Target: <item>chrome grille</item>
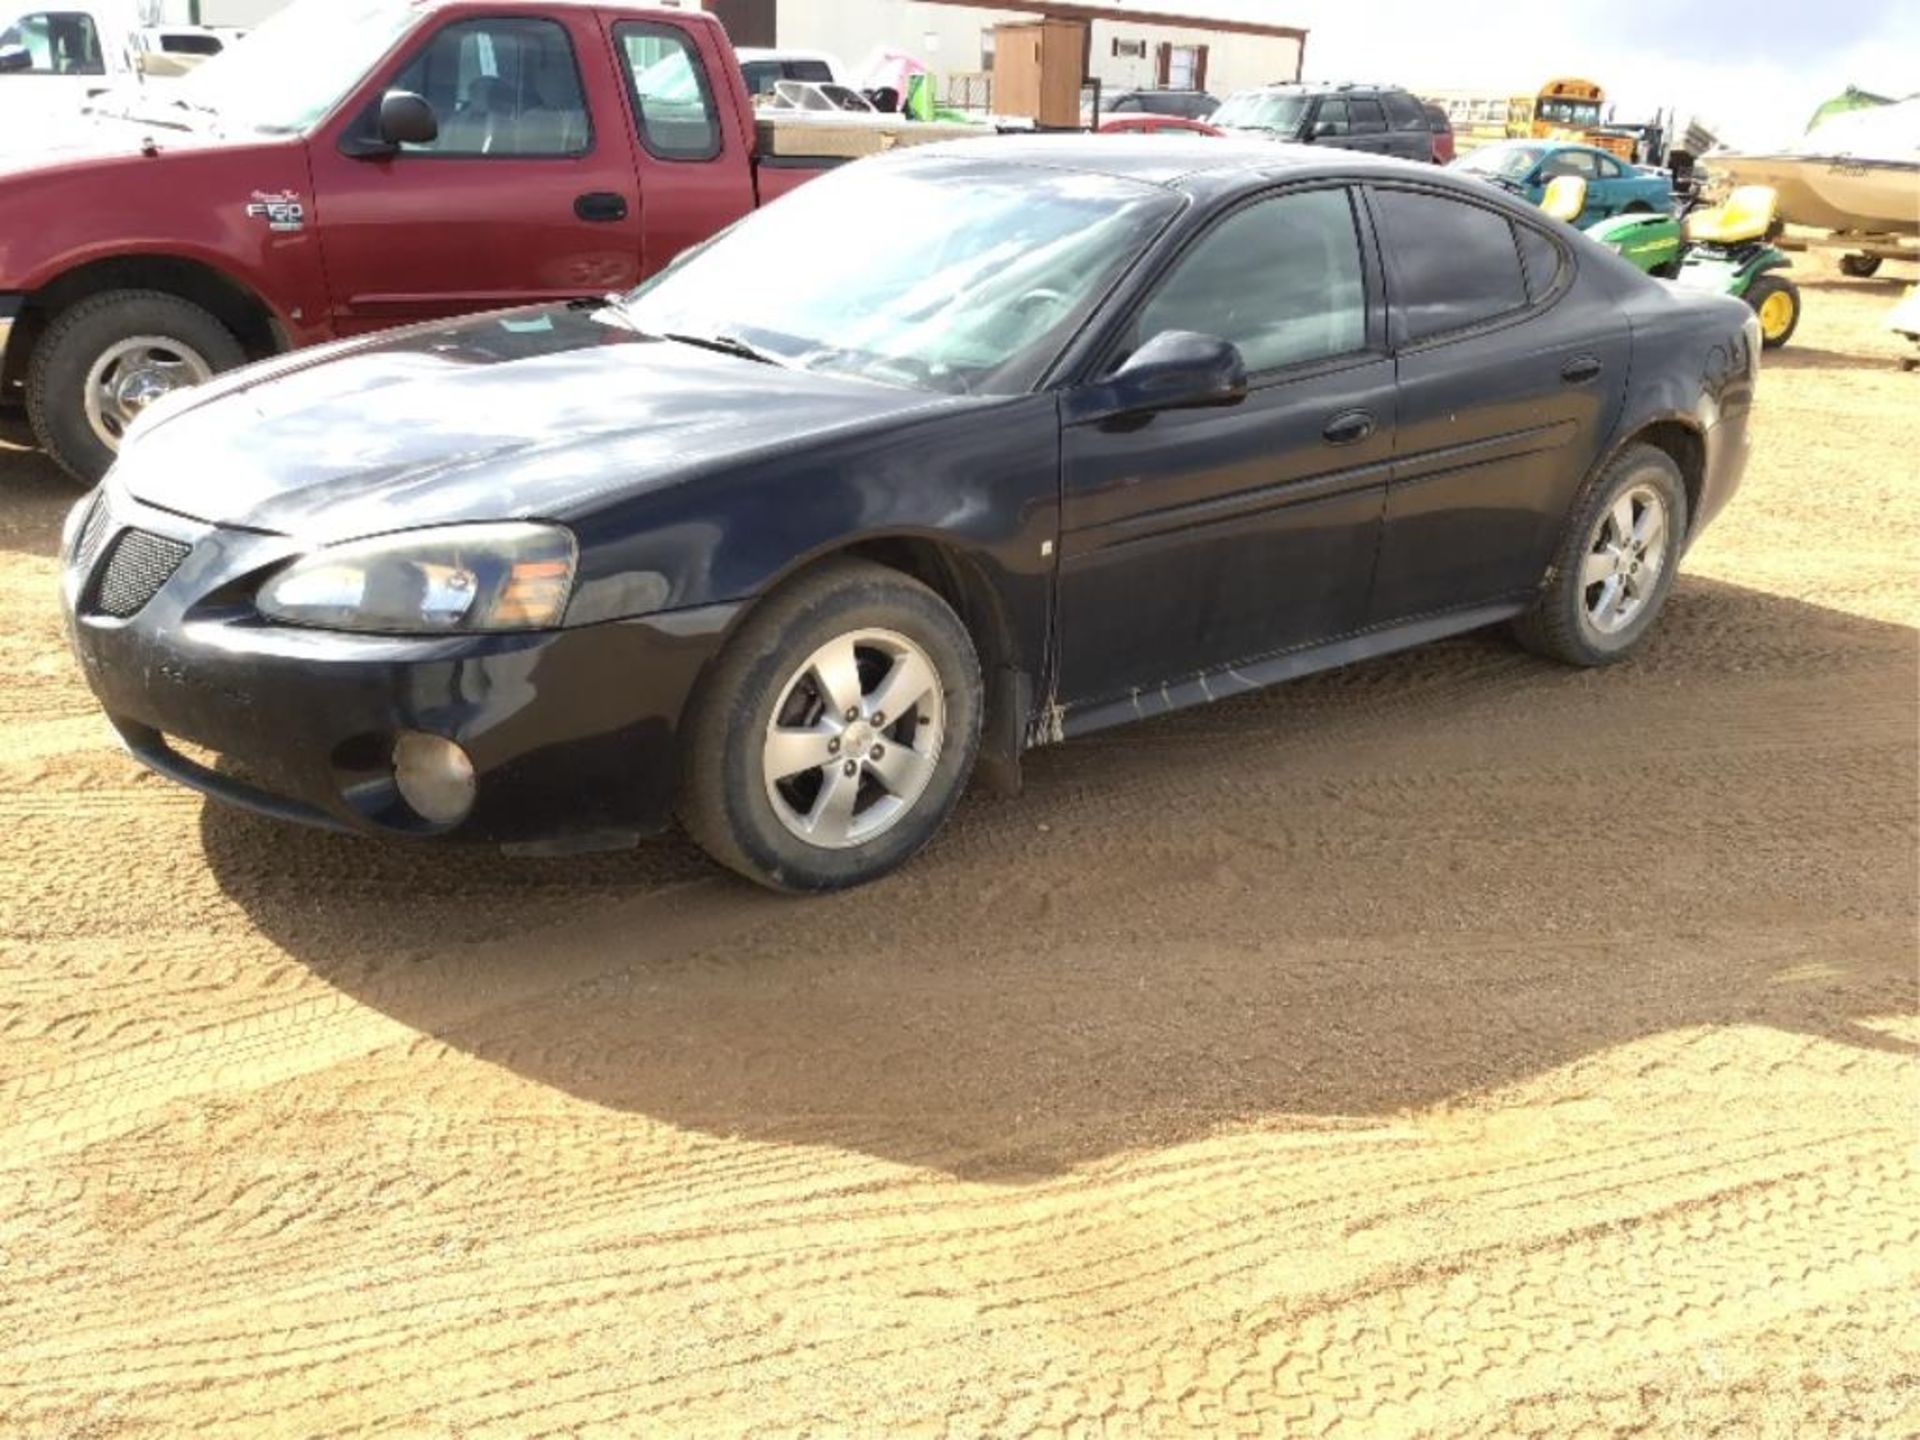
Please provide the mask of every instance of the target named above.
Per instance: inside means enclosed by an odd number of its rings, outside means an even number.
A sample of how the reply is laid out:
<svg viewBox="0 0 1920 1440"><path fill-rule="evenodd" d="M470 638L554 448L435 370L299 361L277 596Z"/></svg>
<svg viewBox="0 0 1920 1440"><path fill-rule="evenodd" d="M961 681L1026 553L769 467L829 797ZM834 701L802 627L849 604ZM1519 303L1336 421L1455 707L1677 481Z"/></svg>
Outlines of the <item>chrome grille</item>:
<svg viewBox="0 0 1920 1440"><path fill-rule="evenodd" d="M84 609L118 619L126 619L139 612L171 577L190 552L190 545L137 528L122 531L112 544L92 583L90 600Z"/></svg>

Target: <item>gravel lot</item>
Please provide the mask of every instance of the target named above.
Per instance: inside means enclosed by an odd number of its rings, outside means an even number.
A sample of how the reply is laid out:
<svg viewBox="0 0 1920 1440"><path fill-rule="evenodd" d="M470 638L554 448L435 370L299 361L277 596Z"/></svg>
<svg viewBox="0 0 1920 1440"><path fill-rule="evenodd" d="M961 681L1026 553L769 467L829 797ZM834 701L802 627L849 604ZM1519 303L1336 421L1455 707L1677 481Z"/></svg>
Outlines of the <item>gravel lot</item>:
<svg viewBox="0 0 1920 1440"><path fill-rule="evenodd" d="M1034 755L1021 800L969 799L944 840L904 874L860 893L804 904L753 893L671 840L622 856L536 863L314 835L223 810L141 772L112 747L63 647L54 599L57 527L73 493L33 454L0 447L0 1434L38 1436L850 1434L1676 1435L1883 1437L1920 1434L1920 1235L1916 833L1920 833L1920 375L1901 375L1880 319L1901 288L1800 261L1808 312L1791 347L1769 358L1748 485L1693 555L1650 650L1629 668L1581 675L1477 636Z"/></svg>

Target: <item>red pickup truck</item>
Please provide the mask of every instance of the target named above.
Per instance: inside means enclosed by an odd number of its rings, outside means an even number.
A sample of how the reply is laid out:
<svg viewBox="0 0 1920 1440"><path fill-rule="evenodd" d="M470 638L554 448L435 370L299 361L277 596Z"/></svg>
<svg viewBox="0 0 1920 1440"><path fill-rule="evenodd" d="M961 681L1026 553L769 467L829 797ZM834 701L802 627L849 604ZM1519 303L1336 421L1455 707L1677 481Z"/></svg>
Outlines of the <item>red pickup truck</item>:
<svg viewBox="0 0 1920 1440"><path fill-rule="evenodd" d="M736 218L834 162L761 156L749 95L723 27L704 13L560 0L304 0L177 85L112 102L69 139L22 159L0 159L0 398L23 398L38 442L72 476L89 483L107 470L125 426L157 396L255 358L399 323L627 289Z"/></svg>

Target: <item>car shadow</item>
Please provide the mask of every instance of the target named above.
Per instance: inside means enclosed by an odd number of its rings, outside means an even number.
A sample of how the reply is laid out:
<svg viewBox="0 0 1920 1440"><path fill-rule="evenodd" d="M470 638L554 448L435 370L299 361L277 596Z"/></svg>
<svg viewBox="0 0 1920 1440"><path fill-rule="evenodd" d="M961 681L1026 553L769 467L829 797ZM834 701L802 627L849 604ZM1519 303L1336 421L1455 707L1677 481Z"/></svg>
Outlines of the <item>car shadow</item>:
<svg viewBox="0 0 1920 1440"><path fill-rule="evenodd" d="M0 551L49 558L57 552L60 530L66 515L83 491L36 449L23 412L0 407Z"/></svg>
<svg viewBox="0 0 1920 1440"><path fill-rule="evenodd" d="M1761 1025L1870 1050L1915 1051L1868 1023L1911 1008L1916 631L1716 582L1686 578L1645 653L1608 672L1570 672L1523 655L1497 634L1468 637L1031 754L1021 798L971 796L927 855L883 883L821 900L776 898L717 871L677 838L621 855L533 862L456 849L393 846L288 827L210 803L200 817L204 853L221 886L269 937L328 984L443 1044L589 1102L705 1133L841 1148L1006 1183L1272 1116L1325 1126L1365 1123L1487 1092L1628 1043L1696 1027ZM1835 899L1836 865L1856 888Z"/></svg>

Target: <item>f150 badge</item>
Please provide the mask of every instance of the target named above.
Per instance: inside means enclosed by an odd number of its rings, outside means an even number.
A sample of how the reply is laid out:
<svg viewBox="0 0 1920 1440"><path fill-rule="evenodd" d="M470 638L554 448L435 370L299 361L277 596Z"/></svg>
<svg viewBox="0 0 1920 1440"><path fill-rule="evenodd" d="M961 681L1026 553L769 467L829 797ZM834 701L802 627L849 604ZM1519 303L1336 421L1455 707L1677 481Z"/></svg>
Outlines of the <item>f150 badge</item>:
<svg viewBox="0 0 1920 1440"><path fill-rule="evenodd" d="M279 192L254 191L245 211L249 218L266 220L269 230L277 232L296 232L304 229L305 211L296 191L286 190Z"/></svg>

